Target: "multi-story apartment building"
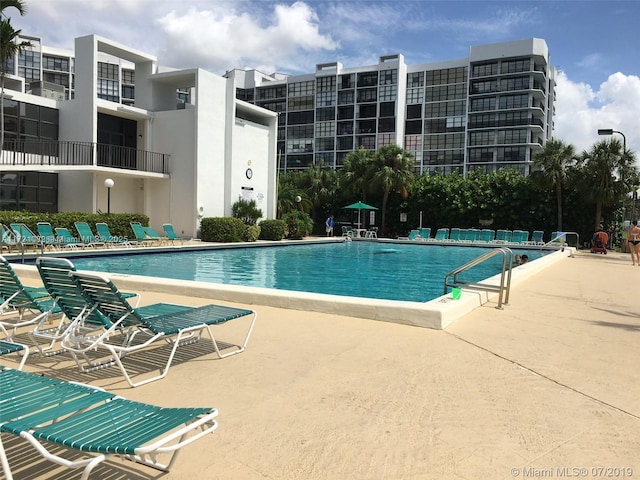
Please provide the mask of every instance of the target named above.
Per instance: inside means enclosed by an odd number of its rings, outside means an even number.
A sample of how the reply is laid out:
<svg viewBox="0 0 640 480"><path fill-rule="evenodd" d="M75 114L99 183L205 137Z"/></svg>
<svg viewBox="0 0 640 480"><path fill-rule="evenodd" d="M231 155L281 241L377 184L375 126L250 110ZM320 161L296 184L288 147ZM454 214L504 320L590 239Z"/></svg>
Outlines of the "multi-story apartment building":
<svg viewBox="0 0 640 480"><path fill-rule="evenodd" d="M415 159L415 171L419 173L466 173L474 168L487 172L502 168L514 168L528 175L536 151L552 134L555 94L555 69L549 65L549 51L544 39L532 39L469 47L469 58L429 64L407 65L402 54L382 56L377 64L346 69L338 62L316 65L315 73L293 76L269 75L253 70L233 70L224 75L235 83L237 98L278 113L278 161L281 170L305 169L308 165L322 163L338 169L350 151L360 148L374 150L383 145L395 143L412 153Z"/></svg>
<svg viewBox="0 0 640 480"><path fill-rule="evenodd" d="M255 199L266 218L274 218L276 213L277 114L235 98L235 87L229 80L201 69L177 70L159 66L156 57L91 34L76 39L74 52L48 48L37 37L23 37L33 45L8 62L3 101L5 122L3 147L0 153L0 209L43 211L106 211L108 196L111 212L134 212L148 215L152 225L158 228L168 221L185 235L195 235L202 216L230 216L232 204L240 198ZM105 182L112 179L115 185L107 189Z"/></svg>

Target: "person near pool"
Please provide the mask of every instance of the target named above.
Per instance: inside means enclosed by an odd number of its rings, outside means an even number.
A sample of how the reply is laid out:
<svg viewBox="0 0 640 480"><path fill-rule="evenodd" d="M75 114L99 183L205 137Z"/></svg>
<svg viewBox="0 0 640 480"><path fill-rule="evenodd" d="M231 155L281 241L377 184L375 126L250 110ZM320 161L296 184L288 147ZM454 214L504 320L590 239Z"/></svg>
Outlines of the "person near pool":
<svg viewBox="0 0 640 480"><path fill-rule="evenodd" d="M329 236L333 236L334 226L335 224L333 215L330 215L327 219L325 223L326 229L326 235Z"/></svg>
<svg viewBox="0 0 640 480"><path fill-rule="evenodd" d="M632 265L636 265L640 266L640 228L637 220L633 220L631 226L627 232L627 243L631 253Z"/></svg>

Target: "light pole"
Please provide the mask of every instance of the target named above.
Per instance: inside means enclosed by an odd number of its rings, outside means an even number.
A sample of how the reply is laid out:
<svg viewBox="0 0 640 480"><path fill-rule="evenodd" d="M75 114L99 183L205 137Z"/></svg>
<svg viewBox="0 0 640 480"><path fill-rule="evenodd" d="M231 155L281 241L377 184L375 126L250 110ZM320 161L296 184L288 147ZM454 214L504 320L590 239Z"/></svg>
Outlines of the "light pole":
<svg viewBox="0 0 640 480"><path fill-rule="evenodd" d="M623 156L626 151L626 139L625 135L621 132L616 130L610 129L598 129L598 135L602 135L609 136L614 134L612 133L617 133L621 135L623 138Z"/></svg>
<svg viewBox="0 0 640 480"><path fill-rule="evenodd" d="M104 181L104 185L107 189L107 214L110 214L110 196L111 188L114 186L115 182L111 178L108 178Z"/></svg>

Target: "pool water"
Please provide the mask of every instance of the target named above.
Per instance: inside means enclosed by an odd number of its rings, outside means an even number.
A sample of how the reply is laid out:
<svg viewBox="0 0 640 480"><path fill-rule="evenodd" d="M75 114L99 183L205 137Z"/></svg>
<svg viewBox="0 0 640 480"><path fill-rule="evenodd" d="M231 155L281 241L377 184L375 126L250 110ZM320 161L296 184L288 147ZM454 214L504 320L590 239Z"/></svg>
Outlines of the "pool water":
<svg viewBox="0 0 640 480"><path fill-rule="evenodd" d="M411 245L369 242L344 242L338 243L241 248L185 252L74 258L73 262L78 269L248 286L368 298L424 302L442 296L445 275L452 270L485 253L487 249L417 244ZM497 255L458 276L464 281L477 282L501 272L503 255ZM547 253L539 251L514 251L514 254L526 253L532 261Z"/></svg>

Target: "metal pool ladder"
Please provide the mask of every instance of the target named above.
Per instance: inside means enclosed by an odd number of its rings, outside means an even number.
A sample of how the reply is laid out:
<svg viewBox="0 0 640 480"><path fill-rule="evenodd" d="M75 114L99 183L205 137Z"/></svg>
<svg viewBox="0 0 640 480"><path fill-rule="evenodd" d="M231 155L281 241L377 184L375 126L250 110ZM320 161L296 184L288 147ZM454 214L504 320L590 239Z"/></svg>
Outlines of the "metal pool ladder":
<svg viewBox="0 0 640 480"><path fill-rule="evenodd" d="M448 294L448 288L461 287L472 289L495 292L498 292L498 302L497 309L502 309L503 304L508 305L513 259L513 254L512 250L506 247L492 249L488 252L446 274L444 281L444 294ZM500 254L503 256L501 275L499 286L479 283L470 283L459 280L457 275L485 261L494 256Z"/></svg>

